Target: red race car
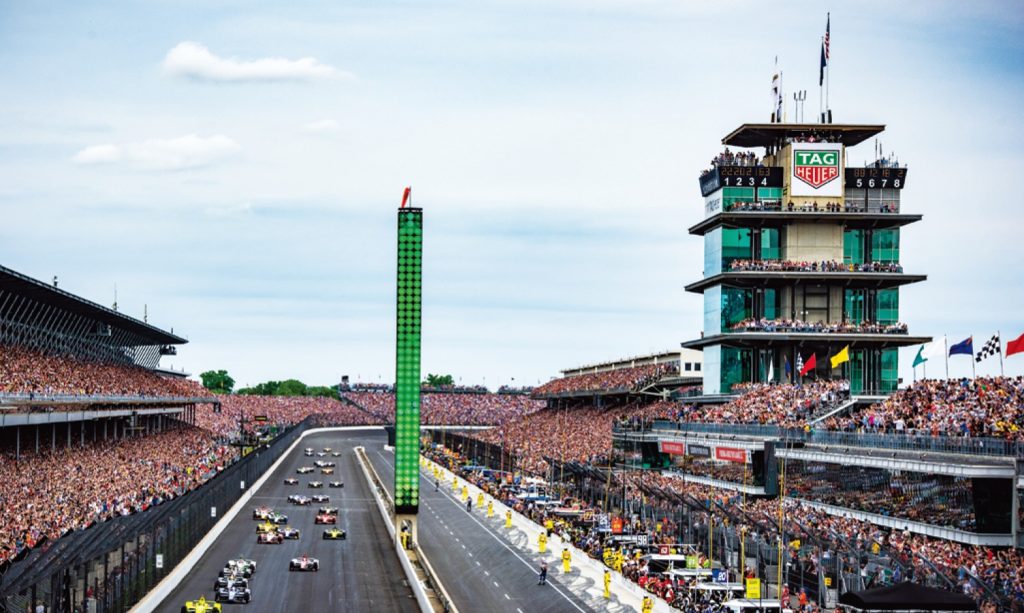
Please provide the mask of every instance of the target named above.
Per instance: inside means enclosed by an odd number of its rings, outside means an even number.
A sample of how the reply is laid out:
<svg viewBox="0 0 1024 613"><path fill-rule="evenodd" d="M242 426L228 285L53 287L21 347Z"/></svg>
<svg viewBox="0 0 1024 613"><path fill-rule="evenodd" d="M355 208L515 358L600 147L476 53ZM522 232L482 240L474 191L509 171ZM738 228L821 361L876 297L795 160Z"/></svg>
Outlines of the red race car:
<svg viewBox="0 0 1024 613"><path fill-rule="evenodd" d="M337 516L332 514L326 513L319 513L315 519L315 524L336 524L337 520Z"/></svg>
<svg viewBox="0 0 1024 613"><path fill-rule="evenodd" d="M257 535L257 544L282 544L285 537L281 532L264 532Z"/></svg>

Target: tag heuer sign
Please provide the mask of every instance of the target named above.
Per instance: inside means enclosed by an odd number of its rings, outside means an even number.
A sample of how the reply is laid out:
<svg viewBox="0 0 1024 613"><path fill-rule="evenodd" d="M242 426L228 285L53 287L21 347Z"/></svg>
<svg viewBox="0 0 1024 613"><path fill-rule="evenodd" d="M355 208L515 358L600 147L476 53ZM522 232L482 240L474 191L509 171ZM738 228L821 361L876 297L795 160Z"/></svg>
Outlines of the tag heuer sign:
<svg viewBox="0 0 1024 613"><path fill-rule="evenodd" d="M794 149L794 163L793 172L794 176L816 189L840 177L840 156L838 150L808 150Z"/></svg>

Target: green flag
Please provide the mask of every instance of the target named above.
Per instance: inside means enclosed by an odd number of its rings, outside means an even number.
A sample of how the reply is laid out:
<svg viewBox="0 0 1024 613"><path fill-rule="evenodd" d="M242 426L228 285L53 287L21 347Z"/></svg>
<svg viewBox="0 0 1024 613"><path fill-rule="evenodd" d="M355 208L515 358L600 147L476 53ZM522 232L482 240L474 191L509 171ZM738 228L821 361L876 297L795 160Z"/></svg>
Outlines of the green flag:
<svg viewBox="0 0 1024 613"><path fill-rule="evenodd" d="M912 368L917 368L915 367L926 362L927 358L923 356L924 348L925 350L925 345L922 345L919 350L913 361Z"/></svg>

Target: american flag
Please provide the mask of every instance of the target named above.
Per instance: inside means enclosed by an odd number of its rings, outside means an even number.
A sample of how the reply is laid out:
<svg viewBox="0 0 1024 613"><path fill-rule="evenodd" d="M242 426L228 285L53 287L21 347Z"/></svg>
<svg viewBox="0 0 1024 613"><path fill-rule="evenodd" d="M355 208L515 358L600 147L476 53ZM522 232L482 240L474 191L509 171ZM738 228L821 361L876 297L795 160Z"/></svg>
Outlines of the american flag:
<svg viewBox="0 0 1024 613"><path fill-rule="evenodd" d="M826 32L824 38L824 55L826 62L830 59L830 14L828 14L827 19Z"/></svg>
<svg viewBox="0 0 1024 613"><path fill-rule="evenodd" d="M976 363L979 363L986 358L1000 353L1000 339L998 333L988 340L976 356Z"/></svg>

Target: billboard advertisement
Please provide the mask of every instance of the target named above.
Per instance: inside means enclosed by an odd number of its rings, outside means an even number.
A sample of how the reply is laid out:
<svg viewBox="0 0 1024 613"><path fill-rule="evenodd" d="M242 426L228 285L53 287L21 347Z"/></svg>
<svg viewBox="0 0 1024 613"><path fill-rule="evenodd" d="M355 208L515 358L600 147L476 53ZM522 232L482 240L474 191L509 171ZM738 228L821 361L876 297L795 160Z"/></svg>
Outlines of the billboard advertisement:
<svg viewBox="0 0 1024 613"><path fill-rule="evenodd" d="M844 188L843 171L843 145L838 143L793 143L791 147L790 196L819 197L842 197Z"/></svg>
<svg viewBox="0 0 1024 613"><path fill-rule="evenodd" d="M660 441L661 452L673 455L685 455L685 447L684 443L676 441L666 441Z"/></svg>
<svg viewBox="0 0 1024 613"><path fill-rule="evenodd" d="M742 449L726 447L716 447L715 452L715 456L718 460L741 463L746 463L746 450Z"/></svg>

